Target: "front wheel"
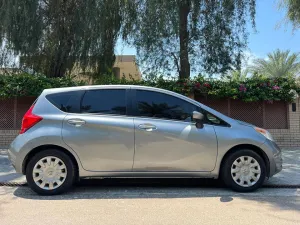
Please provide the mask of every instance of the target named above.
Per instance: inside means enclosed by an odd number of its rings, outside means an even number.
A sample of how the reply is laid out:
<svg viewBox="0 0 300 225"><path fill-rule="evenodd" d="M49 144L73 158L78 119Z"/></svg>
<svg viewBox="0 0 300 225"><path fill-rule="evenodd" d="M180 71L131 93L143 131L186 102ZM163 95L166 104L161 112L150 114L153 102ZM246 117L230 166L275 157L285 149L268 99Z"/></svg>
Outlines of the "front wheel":
<svg viewBox="0 0 300 225"><path fill-rule="evenodd" d="M70 189L74 182L75 174L75 167L70 157L63 152L55 149L49 149L40 152L33 156L30 160L26 168L26 177L28 185L37 193L43 195L53 195L62 193Z"/></svg>
<svg viewBox="0 0 300 225"><path fill-rule="evenodd" d="M229 187L236 191L241 192L248 192L253 191L261 187L266 177L266 166L264 160L257 153L252 150L241 149L228 155L225 160L221 169L221 176L225 184Z"/></svg>

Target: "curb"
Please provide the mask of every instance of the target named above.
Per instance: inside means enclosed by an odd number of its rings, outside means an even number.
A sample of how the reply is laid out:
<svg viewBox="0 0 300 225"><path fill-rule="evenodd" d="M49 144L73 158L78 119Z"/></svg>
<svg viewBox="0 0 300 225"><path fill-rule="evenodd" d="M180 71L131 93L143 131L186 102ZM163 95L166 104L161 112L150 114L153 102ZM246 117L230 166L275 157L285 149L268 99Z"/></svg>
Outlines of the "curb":
<svg viewBox="0 0 300 225"><path fill-rule="evenodd" d="M267 185L263 185L262 188L270 188L277 189L275 188L282 189L286 188L290 189L293 189L300 188L300 184L294 185L289 185L281 184L275 185L277 184L272 185L268 184Z"/></svg>
<svg viewBox="0 0 300 225"><path fill-rule="evenodd" d="M0 155L7 155L7 150L5 149L0 149Z"/></svg>
<svg viewBox="0 0 300 225"><path fill-rule="evenodd" d="M296 189L300 188L300 184L294 185L287 185L283 184L275 185L266 184L268 185L263 185L261 188L279 189ZM12 187L23 187L28 186L26 181L21 183L17 182L0 182L0 188L1 186ZM88 185L86 186L90 186L92 185ZM201 188L201 186L198 187Z"/></svg>
<svg viewBox="0 0 300 225"><path fill-rule="evenodd" d="M27 186L27 183L25 182L21 183L15 182L0 182L0 188L1 186L12 187L18 187Z"/></svg>

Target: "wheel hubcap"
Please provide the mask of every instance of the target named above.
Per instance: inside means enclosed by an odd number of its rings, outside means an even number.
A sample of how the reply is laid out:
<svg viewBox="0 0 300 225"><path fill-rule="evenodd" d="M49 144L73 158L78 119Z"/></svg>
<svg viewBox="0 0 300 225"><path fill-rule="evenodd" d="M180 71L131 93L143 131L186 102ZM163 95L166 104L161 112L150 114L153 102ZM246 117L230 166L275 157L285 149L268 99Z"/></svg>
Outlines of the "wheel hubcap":
<svg viewBox="0 0 300 225"><path fill-rule="evenodd" d="M231 175L234 181L239 185L245 187L250 187L256 184L259 179L261 175L261 169L259 164L253 157L247 156L241 156L234 161L231 167Z"/></svg>
<svg viewBox="0 0 300 225"><path fill-rule="evenodd" d="M67 170L66 166L62 160L56 157L52 156L48 156L43 158L36 163L33 170L33 179L36 185L45 190L52 190L57 188L63 184L67 176Z"/></svg>

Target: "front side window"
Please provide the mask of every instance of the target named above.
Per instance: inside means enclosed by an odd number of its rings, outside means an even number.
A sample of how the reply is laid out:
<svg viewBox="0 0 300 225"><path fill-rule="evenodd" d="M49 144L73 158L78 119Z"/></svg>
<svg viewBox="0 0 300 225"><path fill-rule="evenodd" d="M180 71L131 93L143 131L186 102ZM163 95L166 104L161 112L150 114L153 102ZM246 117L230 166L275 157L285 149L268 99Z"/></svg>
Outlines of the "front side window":
<svg viewBox="0 0 300 225"><path fill-rule="evenodd" d="M104 89L100 90L91 90L86 92L82 100L81 107L81 113L88 113L105 114L122 115L126 115L126 90L124 89Z"/></svg>
<svg viewBox="0 0 300 225"><path fill-rule="evenodd" d="M206 113L206 117L208 121L209 121L213 124L217 124L217 125L221 124L221 120L219 119L215 116L209 113Z"/></svg>
<svg viewBox="0 0 300 225"><path fill-rule="evenodd" d="M176 97L166 94L158 92L141 90L137 90L136 92L137 112L137 116L146 117L150 117L171 120L177 120L189 122L192 121L192 111L199 111L200 109L199 107L186 101Z"/></svg>
<svg viewBox="0 0 300 225"><path fill-rule="evenodd" d="M230 126L230 125L221 119L210 113L204 110L202 110L202 114L203 113L205 118L204 123L213 125L222 126L226 126L226 127Z"/></svg>

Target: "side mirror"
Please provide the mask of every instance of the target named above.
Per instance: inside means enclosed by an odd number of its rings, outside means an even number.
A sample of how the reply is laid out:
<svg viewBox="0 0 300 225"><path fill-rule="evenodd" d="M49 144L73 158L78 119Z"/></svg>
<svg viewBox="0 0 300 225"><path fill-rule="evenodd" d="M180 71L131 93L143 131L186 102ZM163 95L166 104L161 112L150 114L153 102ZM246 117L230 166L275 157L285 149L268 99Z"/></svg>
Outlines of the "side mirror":
<svg viewBox="0 0 300 225"><path fill-rule="evenodd" d="M195 122L196 122L196 126L198 129L202 129L204 126L203 122L204 116L202 113L195 111L193 111L192 117Z"/></svg>
<svg viewBox="0 0 300 225"><path fill-rule="evenodd" d="M194 119L192 120L199 121L203 120L204 116L203 114L197 111L193 111L192 118Z"/></svg>

